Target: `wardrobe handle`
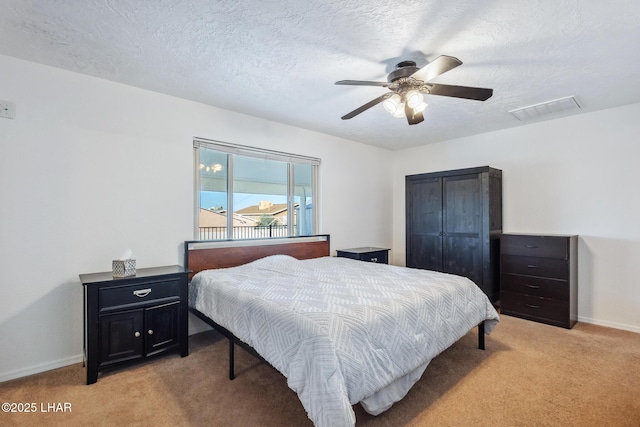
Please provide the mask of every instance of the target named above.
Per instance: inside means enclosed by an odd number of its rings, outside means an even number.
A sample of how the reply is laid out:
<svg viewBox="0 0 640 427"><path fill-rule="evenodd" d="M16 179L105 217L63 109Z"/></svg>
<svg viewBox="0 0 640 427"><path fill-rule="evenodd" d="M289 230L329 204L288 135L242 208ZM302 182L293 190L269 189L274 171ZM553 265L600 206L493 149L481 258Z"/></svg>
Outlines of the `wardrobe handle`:
<svg viewBox="0 0 640 427"><path fill-rule="evenodd" d="M537 305L525 304L529 307L534 309L538 309L541 307Z"/></svg>

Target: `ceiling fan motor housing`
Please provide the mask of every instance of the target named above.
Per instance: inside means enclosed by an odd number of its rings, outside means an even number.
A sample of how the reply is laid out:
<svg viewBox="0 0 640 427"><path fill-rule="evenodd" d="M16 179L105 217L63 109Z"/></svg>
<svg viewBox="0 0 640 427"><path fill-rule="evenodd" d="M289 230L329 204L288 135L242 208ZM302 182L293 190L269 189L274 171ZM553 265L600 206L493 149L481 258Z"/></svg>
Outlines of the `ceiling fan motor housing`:
<svg viewBox="0 0 640 427"><path fill-rule="evenodd" d="M390 83L395 81L401 78L405 78L410 76L420 69L414 61L404 61L397 64L396 69L388 75L387 80Z"/></svg>

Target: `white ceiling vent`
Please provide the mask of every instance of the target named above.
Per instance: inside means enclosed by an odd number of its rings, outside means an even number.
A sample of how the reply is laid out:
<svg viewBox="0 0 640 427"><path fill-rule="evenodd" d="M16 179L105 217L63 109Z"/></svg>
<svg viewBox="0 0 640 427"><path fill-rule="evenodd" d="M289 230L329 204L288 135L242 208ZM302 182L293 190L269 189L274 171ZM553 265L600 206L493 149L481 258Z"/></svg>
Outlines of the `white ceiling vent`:
<svg viewBox="0 0 640 427"><path fill-rule="evenodd" d="M524 121L534 119L546 115L580 109L580 106L574 96L566 97L533 105L508 111L512 114L519 120Z"/></svg>

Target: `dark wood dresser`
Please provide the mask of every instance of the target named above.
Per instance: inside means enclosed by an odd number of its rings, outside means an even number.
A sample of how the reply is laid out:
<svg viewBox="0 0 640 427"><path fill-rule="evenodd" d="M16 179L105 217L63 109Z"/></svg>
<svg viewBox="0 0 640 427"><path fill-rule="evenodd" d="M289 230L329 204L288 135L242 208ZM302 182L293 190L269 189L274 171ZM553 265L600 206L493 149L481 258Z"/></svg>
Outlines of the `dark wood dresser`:
<svg viewBox="0 0 640 427"><path fill-rule="evenodd" d="M360 248L355 248L339 250L336 251L338 257L344 257L363 261L381 263L388 264L388 253L389 249L384 248L370 247L358 247Z"/></svg>
<svg viewBox="0 0 640 427"><path fill-rule="evenodd" d="M577 323L577 242L578 236L569 235L503 234L500 239L501 263L501 313L570 329Z"/></svg>
<svg viewBox="0 0 640 427"><path fill-rule="evenodd" d="M189 270L177 265L171 266L138 269L135 276L114 278L111 272L84 274L79 276L84 289L84 304L85 336L84 348L87 371L87 385L97 381L99 371L174 350L179 351L183 357L188 355L188 331L187 318L188 312L187 291Z"/></svg>

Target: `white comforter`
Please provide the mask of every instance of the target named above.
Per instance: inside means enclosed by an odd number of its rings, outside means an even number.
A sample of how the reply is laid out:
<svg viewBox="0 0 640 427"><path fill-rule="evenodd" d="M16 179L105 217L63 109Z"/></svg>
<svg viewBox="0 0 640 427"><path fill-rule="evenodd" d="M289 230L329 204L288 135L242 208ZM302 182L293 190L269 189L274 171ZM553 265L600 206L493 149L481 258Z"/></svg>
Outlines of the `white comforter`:
<svg viewBox="0 0 640 427"><path fill-rule="evenodd" d="M485 319L485 332L489 334L499 319L498 314L482 291L471 281L463 277L429 271L362 262L345 258L327 257L301 261L285 255L275 255L238 267L204 271L194 276L190 286L190 304L251 346L287 378L289 387L297 393L310 418L316 426L351 426L356 423L352 405L375 394L379 390L422 367Z"/></svg>

